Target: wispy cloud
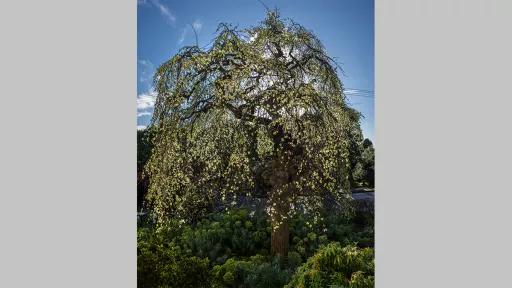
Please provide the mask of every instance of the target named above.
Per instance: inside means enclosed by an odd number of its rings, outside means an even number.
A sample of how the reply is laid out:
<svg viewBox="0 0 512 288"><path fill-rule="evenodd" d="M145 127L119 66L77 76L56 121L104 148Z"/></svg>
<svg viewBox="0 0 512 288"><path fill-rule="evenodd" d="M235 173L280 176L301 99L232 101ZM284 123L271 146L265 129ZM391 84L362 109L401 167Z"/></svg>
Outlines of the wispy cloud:
<svg viewBox="0 0 512 288"><path fill-rule="evenodd" d="M188 27L184 27L182 30L182 31L179 37L177 42L179 46L180 45L183 43L188 32L186 31L188 31Z"/></svg>
<svg viewBox="0 0 512 288"><path fill-rule="evenodd" d="M201 31L202 27L202 22L198 19L196 19L192 24L193 27L196 31L198 33Z"/></svg>
<svg viewBox="0 0 512 288"><path fill-rule="evenodd" d="M139 79L138 80L141 85L145 85L145 89L149 90L152 85L153 78L155 71L155 66L151 61L147 60L138 60L138 75Z"/></svg>
<svg viewBox="0 0 512 288"><path fill-rule="evenodd" d="M137 109L140 110L152 109L154 107L156 100L156 91L152 90L153 91L146 92L138 95L137 98Z"/></svg>
<svg viewBox="0 0 512 288"><path fill-rule="evenodd" d="M192 26L195 31L195 33L199 34L202 29L203 25L201 21L199 19L195 19L193 23L186 26L181 30L181 33L179 37L178 36L177 44L181 46L189 33L190 32L192 32L190 26Z"/></svg>
<svg viewBox="0 0 512 288"><path fill-rule="evenodd" d="M151 61L143 59L139 59L137 62L138 66L138 78L139 91L145 91L141 92L137 95L137 118L153 115L153 110L156 100L156 92L153 85L153 78L155 71L155 65Z"/></svg>
<svg viewBox="0 0 512 288"><path fill-rule="evenodd" d="M352 88L345 88L344 90L344 94L348 96L355 96L369 98L373 98L374 96L374 92L373 90L369 90Z"/></svg>
<svg viewBox="0 0 512 288"><path fill-rule="evenodd" d="M154 113L148 111L144 111L142 112L138 112L137 117L139 117L137 118L146 116L150 116Z"/></svg>
<svg viewBox="0 0 512 288"><path fill-rule="evenodd" d="M137 4L140 6L153 6L157 8L162 16L165 18L168 23L169 24L174 27L174 26L176 22L176 17L169 7L161 2L160 0L137 0Z"/></svg>
<svg viewBox="0 0 512 288"><path fill-rule="evenodd" d="M358 91L354 89L346 89L345 88L344 93L349 95L352 94L356 94Z"/></svg>
<svg viewBox="0 0 512 288"><path fill-rule="evenodd" d="M154 66L152 62L151 61L142 59L143 60L138 60L139 63L145 66Z"/></svg>
<svg viewBox="0 0 512 288"><path fill-rule="evenodd" d="M152 91L145 93L139 94L137 97L137 118L145 117L150 116L153 114L155 102L156 102L156 93L153 89Z"/></svg>
<svg viewBox="0 0 512 288"><path fill-rule="evenodd" d="M174 25L176 21L176 17L175 16L171 11L168 6L165 5L160 2L160 0L152 0L154 6L155 5L157 7L162 15L167 18L167 19L170 23L170 24Z"/></svg>

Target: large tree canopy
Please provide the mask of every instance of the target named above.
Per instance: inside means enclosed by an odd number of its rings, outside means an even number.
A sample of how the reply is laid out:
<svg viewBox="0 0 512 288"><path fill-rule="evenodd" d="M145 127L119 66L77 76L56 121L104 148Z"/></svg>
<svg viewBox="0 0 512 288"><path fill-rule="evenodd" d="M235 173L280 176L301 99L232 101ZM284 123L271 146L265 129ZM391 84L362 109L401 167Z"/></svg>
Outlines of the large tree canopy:
<svg viewBox="0 0 512 288"><path fill-rule="evenodd" d="M241 194L259 193L267 197L269 214L274 228L272 247L279 254L287 254L288 218L299 209L316 213L322 205L324 196L330 195L341 201L349 190L351 162L350 157L354 131L360 134L359 113L346 105L342 84L337 73L337 64L327 54L319 40L310 32L293 21L281 19L276 11L271 11L259 26L242 30L223 24L219 25L218 34L209 48L185 47L176 55L160 66L155 75L157 96L152 124L158 130L152 155L146 169L150 178L149 197L161 221L171 218L189 219L201 213L218 201L231 204Z"/></svg>

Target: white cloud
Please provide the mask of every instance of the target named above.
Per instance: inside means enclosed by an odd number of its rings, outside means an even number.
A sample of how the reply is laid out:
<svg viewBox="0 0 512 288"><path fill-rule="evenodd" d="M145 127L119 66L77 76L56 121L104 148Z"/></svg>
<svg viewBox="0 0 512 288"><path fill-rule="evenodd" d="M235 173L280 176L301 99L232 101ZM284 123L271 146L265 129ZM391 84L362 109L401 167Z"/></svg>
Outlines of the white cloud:
<svg viewBox="0 0 512 288"><path fill-rule="evenodd" d="M148 60L138 60L139 63L145 66L155 66Z"/></svg>
<svg viewBox="0 0 512 288"><path fill-rule="evenodd" d="M355 89L344 89L344 94L349 95L357 94L360 93L359 90Z"/></svg>
<svg viewBox="0 0 512 288"><path fill-rule="evenodd" d="M144 111L142 112L138 112L137 117L149 116L152 115L152 112Z"/></svg>
<svg viewBox="0 0 512 288"><path fill-rule="evenodd" d="M139 91L146 91L137 95L137 118L148 116L152 116L154 107L155 106L157 93L154 88L152 84L153 77L155 69L154 64L150 61L142 59L137 60L138 67L139 81ZM143 128L146 126L139 126Z"/></svg>
<svg viewBox="0 0 512 288"><path fill-rule="evenodd" d="M137 130L144 130L147 126L142 125L138 125L137 128Z"/></svg>
<svg viewBox="0 0 512 288"><path fill-rule="evenodd" d="M155 69L155 67L151 61L138 59L139 83L139 90L146 91L137 95L137 118L148 116L152 116L154 107L155 106L157 93L152 85L152 81Z"/></svg>
<svg viewBox="0 0 512 288"><path fill-rule="evenodd" d="M176 21L176 17L169 8L169 7L161 3L160 0L152 0L153 5L158 8L158 9L163 17L164 16L171 25L174 25Z"/></svg>
<svg viewBox="0 0 512 288"><path fill-rule="evenodd" d="M145 6L150 7L152 6L157 8L162 16L163 16L170 25L174 27L176 21L176 17L174 14L167 5L163 4L160 0L137 0L137 5L140 6Z"/></svg>
<svg viewBox="0 0 512 288"><path fill-rule="evenodd" d="M152 109L154 107L156 99L156 91L152 90L151 91L140 94L137 97L137 109L140 110Z"/></svg>
<svg viewBox="0 0 512 288"><path fill-rule="evenodd" d="M192 24L193 27L196 31L198 33L201 31L202 27L202 22L198 19L196 19Z"/></svg>

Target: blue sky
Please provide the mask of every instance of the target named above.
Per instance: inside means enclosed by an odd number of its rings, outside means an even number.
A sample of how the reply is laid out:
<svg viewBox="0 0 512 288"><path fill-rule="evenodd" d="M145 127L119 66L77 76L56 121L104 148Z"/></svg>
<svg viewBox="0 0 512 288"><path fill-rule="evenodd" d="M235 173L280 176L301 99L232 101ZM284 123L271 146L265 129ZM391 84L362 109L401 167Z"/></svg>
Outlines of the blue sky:
<svg viewBox="0 0 512 288"><path fill-rule="evenodd" d="M198 34L199 46L204 46L213 39L218 24L222 22L233 24L243 28L257 25L265 18L265 7L257 0L218 0L214 1L138 0L137 25L137 67L138 89L137 104L138 114L137 123L139 127L147 125L150 121L155 94L152 90L152 76L155 68L171 57L183 46L195 44L195 37L191 25L193 25ZM337 59L344 71L345 75L339 74L344 84L350 105L362 113L364 117L361 121L364 136L374 141L374 0L324 0L318 1L296 0L262 0L270 9L278 8L282 17L292 19L315 33L322 42L330 56Z"/></svg>

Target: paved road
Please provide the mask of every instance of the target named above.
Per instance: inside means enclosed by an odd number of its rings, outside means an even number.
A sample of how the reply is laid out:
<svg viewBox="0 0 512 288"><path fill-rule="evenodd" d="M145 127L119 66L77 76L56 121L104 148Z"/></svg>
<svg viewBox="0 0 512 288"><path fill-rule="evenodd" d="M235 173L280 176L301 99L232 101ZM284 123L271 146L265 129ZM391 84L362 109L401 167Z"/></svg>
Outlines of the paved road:
<svg viewBox="0 0 512 288"><path fill-rule="evenodd" d="M362 193L354 193L352 194L352 198L357 201L374 201L374 192L364 192Z"/></svg>

